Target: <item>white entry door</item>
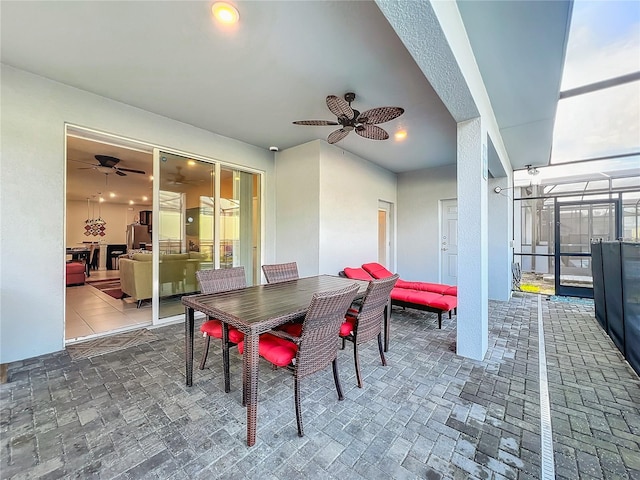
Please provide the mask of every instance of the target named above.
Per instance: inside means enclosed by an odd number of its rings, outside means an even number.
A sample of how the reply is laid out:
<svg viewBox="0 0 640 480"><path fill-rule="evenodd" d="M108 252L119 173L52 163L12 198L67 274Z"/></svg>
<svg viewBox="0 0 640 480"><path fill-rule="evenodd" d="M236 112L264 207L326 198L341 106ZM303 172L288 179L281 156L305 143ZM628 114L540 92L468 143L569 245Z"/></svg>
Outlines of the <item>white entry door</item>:
<svg viewBox="0 0 640 480"><path fill-rule="evenodd" d="M457 199L441 201L440 236L440 261L441 283L452 285L457 285L457 250L458 246L457 227L458 220L457 203Z"/></svg>

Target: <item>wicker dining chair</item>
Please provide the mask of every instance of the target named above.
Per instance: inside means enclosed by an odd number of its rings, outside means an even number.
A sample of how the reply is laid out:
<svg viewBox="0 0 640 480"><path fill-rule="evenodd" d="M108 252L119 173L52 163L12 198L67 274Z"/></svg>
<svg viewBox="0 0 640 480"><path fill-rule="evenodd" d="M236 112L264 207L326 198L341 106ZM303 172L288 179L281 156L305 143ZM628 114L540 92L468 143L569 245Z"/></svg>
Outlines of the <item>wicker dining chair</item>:
<svg viewBox="0 0 640 480"><path fill-rule="evenodd" d="M292 262L288 263L267 265L261 265L266 279L269 284L298 279L299 276L296 262ZM299 317L279 327L278 330L283 330L294 336L299 336L301 331L303 317Z"/></svg>
<svg viewBox="0 0 640 480"><path fill-rule="evenodd" d="M344 399L339 379L337 360L337 355L340 344L339 330L347 311L358 291L358 286L355 284L341 289L313 295L311 302L304 320L301 334L298 338L277 329L259 336L259 355L276 366L287 367L293 371L295 404L298 433L300 437L304 436L301 411L300 384L301 379L326 368L332 363L334 380L339 400ZM241 354L243 350L243 342L238 345Z"/></svg>
<svg viewBox="0 0 640 480"><path fill-rule="evenodd" d="M381 334L385 311L389 303L390 295L400 275L396 274L380 280L372 280L363 299L356 312L350 308L340 329L340 336L342 340L342 349L345 345L345 340L352 342L354 346L354 358L358 387L362 388L362 381L359 362L358 345L368 342L377 336L380 356L382 365L386 367L386 360L384 355Z"/></svg>
<svg viewBox="0 0 640 480"><path fill-rule="evenodd" d="M291 262L289 263L267 265L262 265L262 269L268 284L298 279L299 276L296 262Z"/></svg>
<svg viewBox="0 0 640 480"><path fill-rule="evenodd" d="M201 325L200 330L203 334L206 340L202 358L199 369L204 369L208 354L210 343L210 338L213 337L221 339L224 375L225 392L230 392L229 355L229 349L232 345L236 345L244 339L244 334L235 328L229 325L225 330L223 323L208 316L208 320ZM196 272L196 276L200 285L200 289L203 294L219 293L244 288L246 287L246 280L244 267L242 266L226 269L220 269L200 270Z"/></svg>

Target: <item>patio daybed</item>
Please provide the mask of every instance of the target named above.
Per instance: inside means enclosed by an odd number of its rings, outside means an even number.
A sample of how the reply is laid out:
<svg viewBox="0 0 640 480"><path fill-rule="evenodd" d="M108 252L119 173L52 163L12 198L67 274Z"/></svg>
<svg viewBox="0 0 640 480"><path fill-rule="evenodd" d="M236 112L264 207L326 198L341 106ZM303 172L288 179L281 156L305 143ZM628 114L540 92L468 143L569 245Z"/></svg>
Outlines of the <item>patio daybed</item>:
<svg viewBox="0 0 640 480"><path fill-rule="evenodd" d="M411 282L398 279L391 293L391 301L392 305L437 313L438 317L438 325L441 329L442 313L448 313L450 319L453 312L457 314L457 287L443 284L424 282ZM363 280L369 280L389 277L394 274L378 263L368 263L359 268L346 267L341 273L348 278Z"/></svg>

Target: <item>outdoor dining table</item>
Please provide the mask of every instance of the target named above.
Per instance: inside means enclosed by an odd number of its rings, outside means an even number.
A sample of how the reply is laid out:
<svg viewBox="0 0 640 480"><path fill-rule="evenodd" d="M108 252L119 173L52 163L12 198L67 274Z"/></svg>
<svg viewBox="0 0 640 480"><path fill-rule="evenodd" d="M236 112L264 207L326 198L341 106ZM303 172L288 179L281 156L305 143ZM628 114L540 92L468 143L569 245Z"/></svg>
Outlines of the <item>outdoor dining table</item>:
<svg viewBox="0 0 640 480"><path fill-rule="evenodd" d="M194 311L198 311L222 321L226 329L230 324L244 334L243 383L247 413L247 446L254 446L256 439L257 415L257 397L259 354L258 345L259 335L291 320L305 315L314 294L330 291L346 287L355 283L359 286L358 296L362 297L366 291L369 282L328 275L319 275L278 283L254 286L222 293L190 295L182 297L182 302L185 307L185 336L186 386L192 386L193 374Z"/></svg>

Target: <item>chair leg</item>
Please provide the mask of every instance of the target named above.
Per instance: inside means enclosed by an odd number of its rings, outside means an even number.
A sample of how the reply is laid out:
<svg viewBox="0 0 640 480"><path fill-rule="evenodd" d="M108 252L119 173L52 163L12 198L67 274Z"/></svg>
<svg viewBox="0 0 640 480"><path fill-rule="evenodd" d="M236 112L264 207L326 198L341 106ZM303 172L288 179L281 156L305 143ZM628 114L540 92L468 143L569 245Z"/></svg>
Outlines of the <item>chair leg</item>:
<svg viewBox="0 0 640 480"><path fill-rule="evenodd" d="M341 402L344 398L341 387L339 378L337 362L337 358L335 359L334 359L332 363L333 367L333 374L337 392L338 394L338 398Z"/></svg>
<svg viewBox="0 0 640 480"><path fill-rule="evenodd" d="M208 354L210 343L210 336L206 334L205 340L205 344L202 359L200 364L199 369L202 370L204 369Z"/></svg>
<svg viewBox="0 0 640 480"><path fill-rule="evenodd" d="M345 338L343 337L340 339L342 340L341 345L341 350L344 350L345 348Z"/></svg>
<svg viewBox="0 0 640 480"><path fill-rule="evenodd" d="M355 367L357 379L357 383L359 388L362 388L363 385L361 377L360 370L358 352L358 347L356 342L354 342L354 355Z"/></svg>
<svg viewBox="0 0 640 480"><path fill-rule="evenodd" d="M298 436L303 437L304 435L302 421L301 412L301 408L300 389L299 382L297 376L294 376L294 391L295 403L296 415L298 431Z"/></svg>
<svg viewBox="0 0 640 480"><path fill-rule="evenodd" d="M442 312L438 312L438 323L439 327L437 328L441 329L442 317Z"/></svg>
<svg viewBox="0 0 640 480"><path fill-rule="evenodd" d="M388 365L386 363L386 359L384 355L384 353L382 341L382 335L380 332L378 335L378 343L379 351L381 359L382 365L384 366Z"/></svg>

